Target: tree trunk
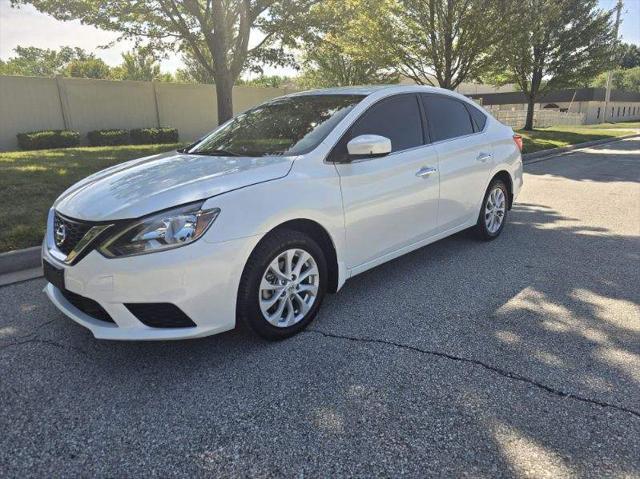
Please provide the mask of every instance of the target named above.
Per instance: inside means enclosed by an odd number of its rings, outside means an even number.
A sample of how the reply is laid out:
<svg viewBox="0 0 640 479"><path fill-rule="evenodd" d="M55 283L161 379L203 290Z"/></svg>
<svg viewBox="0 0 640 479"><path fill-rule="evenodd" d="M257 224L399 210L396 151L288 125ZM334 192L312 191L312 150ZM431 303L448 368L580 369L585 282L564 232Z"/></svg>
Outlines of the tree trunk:
<svg viewBox="0 0 640 479"><path fill-rule="evenodd" d="M215 83L217 100L218 124L220 125L233 117L233 100L232 95L234 82L230 73L227 73L223 75L218 75L215 79Z"/></svg>
<svg viewBox="0 0 640 479"><path fill-rule="evenodd" d="M529 131L533 130L534 110L535 103L535 99L532 94L528 98L527 108L527 112L524 130Z"/></svg>
<svg viewBox="0 0 640 479"><path fill-rule="evenodd" d="M524 89L528 99L526 120L524 130L529 131L533 130L534 124L534 112L535 100L540 92L540 87L543 77L543 72L541 67L539 68L535 67L532 73L531 81L529 89ZM541 56L540 50L538 47L534 47L534 60L536 64L543 64L545 58Z"/></svg>

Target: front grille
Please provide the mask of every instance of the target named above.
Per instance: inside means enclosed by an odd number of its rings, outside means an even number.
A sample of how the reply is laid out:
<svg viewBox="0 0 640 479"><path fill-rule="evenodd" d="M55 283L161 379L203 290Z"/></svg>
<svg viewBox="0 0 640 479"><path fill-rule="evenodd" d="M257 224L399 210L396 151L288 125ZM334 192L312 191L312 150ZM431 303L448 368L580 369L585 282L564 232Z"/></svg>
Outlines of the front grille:
<svg viewBox="0 0 640 479"><path fill-rule="evenodd" d="M124 305L139 321L148 326L156 328L177 328L196 327L196 325L184 312L175 305L170 303L129 303Z"/></svg>
<svg viewBox="0 0 640 479"><path fill-rule="evenodd" d="M70 253L91 228L93 225L90 223L73 220L63 217L56 212L54 218L54 228L53 232L55 244L60 251L66 255ZM65 239L60 242L58 241L63 238Z"/></svg>
<svg viewBox="0 0 640 479"><path fill-rule="evenodd" d="M107 312L100 304L93 300L64 289L60 291L67 301L81 311L95 319L106 322L115 323Z"/></svg>

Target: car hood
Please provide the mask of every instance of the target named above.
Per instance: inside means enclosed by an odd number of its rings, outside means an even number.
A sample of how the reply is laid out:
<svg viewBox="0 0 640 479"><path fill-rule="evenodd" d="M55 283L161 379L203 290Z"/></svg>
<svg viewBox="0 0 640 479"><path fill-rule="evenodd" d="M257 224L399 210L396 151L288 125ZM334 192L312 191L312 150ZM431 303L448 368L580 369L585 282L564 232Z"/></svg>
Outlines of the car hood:
<svg viewBox="0 0 640 479"><path fill-rule="evenodd" d="M183 154L174 151L126 162L96 173L75 184L63 193L54 204L55 209L65 216L86 221L105 221L135 218L161 210L214 196L243 187L284 177L290 170L294 160L290 157L226 157Z"/></svg>

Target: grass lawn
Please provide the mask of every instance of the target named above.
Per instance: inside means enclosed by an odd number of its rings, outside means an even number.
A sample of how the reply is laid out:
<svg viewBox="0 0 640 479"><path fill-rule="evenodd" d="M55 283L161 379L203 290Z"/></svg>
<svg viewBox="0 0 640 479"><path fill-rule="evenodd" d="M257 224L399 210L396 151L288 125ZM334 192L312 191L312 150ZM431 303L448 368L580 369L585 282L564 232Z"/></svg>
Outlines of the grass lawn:
<svg viewBox="0 0 640 479"><path fill-rule="evenodd" d="M589 141L623 136L635 133L636 129L640 130L640 122L630 123L586 125L572 126L559 126L547 128L542 128L529 132L521 130L517 132L522 135L524 144L523 153L530 153L541 150L566 146Z"/></svg>
<svg viewBox="0 0 640 479"><path fill-rule="evenodd" d="M180 146L167 144L106 147L84 147L63 149L11 152L0 152L0 232L0 252L39 245L43 239L47 213L53 202L65 189L81 179L97 171L124 161L175 149Z"/></svg>
<svg viewBox="0 0 640 479"><path fill-rule="evenodd" d="M632 122L607 123L588 125L588 128L595 129L640 129L640 121L636 121Z"/></svg>

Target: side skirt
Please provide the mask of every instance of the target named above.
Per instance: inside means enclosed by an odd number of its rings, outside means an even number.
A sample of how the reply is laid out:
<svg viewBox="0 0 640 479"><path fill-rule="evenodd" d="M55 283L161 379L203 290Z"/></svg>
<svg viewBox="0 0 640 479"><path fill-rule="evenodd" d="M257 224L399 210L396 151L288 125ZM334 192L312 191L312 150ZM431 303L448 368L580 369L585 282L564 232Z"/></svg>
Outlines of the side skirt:
<svg viewBox="0 0 640 479"><path fill-rule="evenodd" d="M476 220L474 219L469 222L463 224L449 229L445 231L419 241L410 245L406 246L368 262L353 268L349 271L349 279L370 269L408 253L416 250L444 238L471 227L476 224Z"/></svg>

